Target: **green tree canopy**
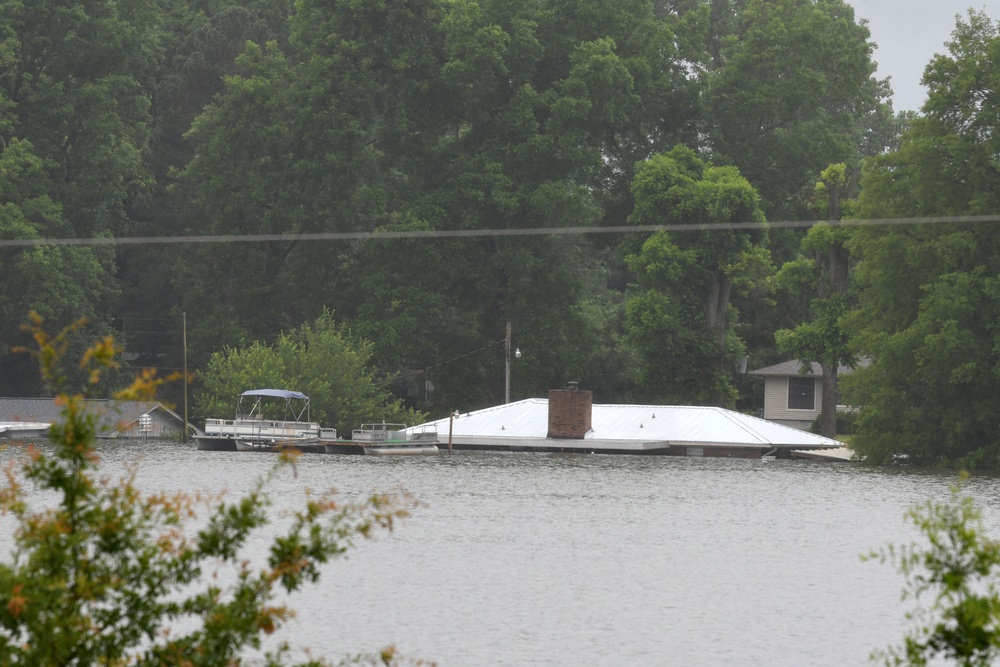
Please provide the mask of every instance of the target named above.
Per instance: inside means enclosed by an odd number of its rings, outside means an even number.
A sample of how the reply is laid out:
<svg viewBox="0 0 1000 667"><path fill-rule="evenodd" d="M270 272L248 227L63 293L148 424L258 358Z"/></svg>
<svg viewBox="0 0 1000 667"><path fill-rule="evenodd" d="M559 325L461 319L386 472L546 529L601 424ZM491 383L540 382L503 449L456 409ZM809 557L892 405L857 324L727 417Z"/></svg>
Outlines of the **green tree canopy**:
<svg viewBox="0 0 1000 667"><path fill-rule="evenodd" d="M62 206L62 224L48 231L73 236L120 234L129 230L127 207L152 181L142 157L149 136L152 87L159 55L159 3L154 0L136 0L125 3L89 0L69 4L55 0L39 0L29 3L0 1L0 20L12 33L6 44L11 57L1 64L0 89L13 119L9 130L16 136L30 140L49 176L49 196Z"/></svg>
<svg viewBox="0 0 1000 667"><path fill-rule="evenodd" d="M671 135L677 127L695 127L693 114L677 124L663 124L668 99L694 101L696 84L680 44L692 51L692 35L677 40L678 16L657 16L651 3L539 3L527 1L356 3L296 3L289 44L249 45L221 96L196 120L189 137L199 150L183 174L213 232L226 234L405 230L508 229L588 226L602 219L601 189L626 190L635 160L649 154L649 137ZM603 270L584 238L534 236L419 243L298 244L291 240L252 247L212 248L198 261L179 265L174 277L191 308L221 292L216 311L193 325L196 345L240 334L263 341L330 306L360 331L371 332L379 358L401 373L433 367L501 338L508 320L537 355L525 359L518 377L536 392L563 384L607 344L587 334L582 291ZM481 355L450 364L447 375L436 379L440 401L475 398L475 404L496 403L503 389L502 356Z"/></svg>
<svg viewBox="0 0 1000 667"><path fill-rule="evenodd" d="M858 257L859 309L847 320L857 353L870 357L873 363L845 379L845 391L851 403L862 408L854 446L874 462L887 462L905 454L912 463L995 467L1000 465L1000 415L996 412L1000 298L1000 239L991 225L931 224L901 228L872 226L858 230L850 245ZM980 13L972 12L957 25L947 54L938 56L924 72L930 91L923 116L913 121L898 150L873 160L863 174L858 214L862 218L974 215L1000 211L1000 190L996 186L995 156L1000 152L1000 99L996 67L1000 59L1000 34L996 24Z"/></svg>
<svg viewBox="0 0 1000 667"><path fill-rule="evenodd" d="M423 415L403 407L379 381L375 371L368 364L371 354L371 344L355 337L335 322L331 314L326 313L314 322L287 333L282 333L272 345L258 342L239 348L227 347L212 356L202 377L202 387L195 397L196 412L204 417L227 417L235 412L236 398L249 389L273 388L299 391L310 397L312 418L326 427L333 427L345 435L365 422L382 421L412 425L423 421Z"/></svg>
<svg viewBox="0 0 1000 667"><path fill-rule="evenodd" d="M735 399L731 372L744 351L742 343L731 329L736 314L731 304L734 292L766 292L773 269L765 244L764 218L755 189L732 167L716 167L701 161L691 149L678 146L667 154L654 156L639 168L634 186L636 205L632 220L641 225L704 225L700 231L658 232L645 241L641 253L630 258L630 265L638 276L639 290L627 305L627 330L645 358L640 380L650 397L684 403L704 402L729 406ZM732 223L758 222L762 227L757 231L727 228Z"/></svg>
<svg viewBox="0 0 1000 667"><path fill-rule="evenodd" d="M22 355L11 355L12 346L27 342L18 325L30 311L35 311L50 321L67 322L85 316L98 327L107 326L106 306L117 292L116 285L109 277L114 272L114 252L107 248L27 246L0 249L4 278L0 282L0 391L9 395L45 393L34 364ZM21 241L43 238L62 225L62 207L51 198L42 159L36 155L30 142L12 137L0 154L0 239ZM86 341L72 333L76 353L82 353Z"/></svg>
<svg viewBox="0 0 1000 667"><path fill-rule="evenodd" d="M19 323L27 309L87 314L107 331L118 328L135 364L182 366L204 368L211 353L247 340L267 345L328 309L372 342L372 359L393 378L398 395L426 396L434 413L496 403L503 395L503 350L496 345L510 321L523 354L512 377L514 396L538 395L573 378L609 399L628 400L636 365L625 331L625 302L635 277L625 258L640 251L638 236L539 234L535 231L622 225L645 216L633 186L645 160L681 144L697 149L717 168L732 166L753 186L768 217L799 215L807 205L811 177L820 167L880 151L894 127L884 82L876 82L867 31L843 0L688 0L666 3L649 0L400 0L392 2L345 0L37 0L0 0L0 140L25 171L5 171L3 207L11 203L7 236L220 236L227 242L106 246L5 254L0 310ZM736 288L724 302L737 309L723 317L756 352L772 344L775 313L763 290ZM781 260L794 255L800 238L787 230L770 234L770 250ZM27 394L34 388L11 378L30 376L2 370L0 380ZM426 233L429 237L383 240L376 235L389 231ZM351 239L302 241L301 234L341 234ZM187 314L187 347L173 325ZM269 235L269 242L239 243L235 237ZM417 377L430 379L437 391L418 391Z"/></svg>
<svg viewBox="0 0 1000 667"><path fill-rule="evenodd" d="M718 163L735 164L760 193L769 219L800 219L807 214L806 202L813 186L812 177L832 163L849 162L880 152L889 137L873 137L891 129L888 83L875 79L874 45L866 25L855 20L853 7L843 0L753 0L729 5L734 14L731 22L722 22L712 69L707 75L706 111L707 137Z"/></svg>
<svg viewBox="0 0 1000 667"><path fill-rule="evenodd" d="M160 3L155 0L120 2L85 0L78 2L1 0L0 9L0 159L0 238L109 237L132 231L129 209L146 193L152 179L143 158L150 132L150 109L159 54ZM5 275L0 294L0 349L18 338L11 331L34 309L62 325L86 315L94 331L111 332L115 297L119 294L114 249L40 247L2 252ZM38 384L23 359L0 360L0 385L5 393L23 394L38 391Z"/></svg>
<svg viewBox="0 0 1000 667"><path fill-rule="evenodd" d="M779 349L785 354L794 356L804 364L818 361L822 370L822 400L821 433L832 438L837 434L836 409L839 400L838 373L841 366L854 367L855 359L841 321L851 308L848 287L850 257L846 247L853 230L840 225L840 219L855 187L859 170L849 175L845 164L841 163L824 169L816 186L817 201L823 203L828 219L810 228L802 241L799 258L783 265L777 280L792 292L807 293L810 297L809 319L789 329L775 331L775 339Z"/></svg>

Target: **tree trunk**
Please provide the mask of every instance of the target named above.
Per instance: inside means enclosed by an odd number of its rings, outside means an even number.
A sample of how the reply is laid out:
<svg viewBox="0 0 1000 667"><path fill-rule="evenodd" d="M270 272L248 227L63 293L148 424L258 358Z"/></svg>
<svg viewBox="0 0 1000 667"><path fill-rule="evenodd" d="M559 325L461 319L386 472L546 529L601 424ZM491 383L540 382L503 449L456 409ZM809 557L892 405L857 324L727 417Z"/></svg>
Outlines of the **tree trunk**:
<svg viewBox="0 0 1000 667"><path fill-rule="evenodd" d="M823 375L822 386L821 434L826 437L833 438L837 435L837 404L839 400L838 381L839 359L835 359L833 363L825 362L820 363ZM827 250L827 283L824 288L821 281L819 293L820 298L829 298L846 294L849 280L849 252L839 243L834 243ZM838 226L841 215L841 200L850 197L857 185L861 167L857 167L852 173L847 183L841 184L827 183L829 201L828 220L831 225Z"/></svg>
<svg viewBox="0 0 1000 667"><path fill-rule="evenodd" d="M842 295L847 292L849 276L849 253L841 244L837 243L832 245L828 248L827 255L828 269L829 273L828 280L829 280L827 294L821 294L820 296L825 298L835 295Z"/></svg>
<svg viewBox="0 0 1000 667"><path fill-rule="evenodd" d="M821 362L822 376L822 391L821 396L822 404L820 424L822 436L833 438L837 435L837 419L838 387L837 366Z"/></svg>
<svg viewBox="0 0 1000 667"><path fill-rule="evenodd" d="M718 350L718 355L713 364L713 370L720 375L725 372L725 346L728 321L728 308L732 287L732 282L730 278L721 272L716 272L713 277L708 296L704 304L706 313L706 319L709 331ZM719 394L714 397L713 402L717 407L727 407L725 395Z"/></svg>

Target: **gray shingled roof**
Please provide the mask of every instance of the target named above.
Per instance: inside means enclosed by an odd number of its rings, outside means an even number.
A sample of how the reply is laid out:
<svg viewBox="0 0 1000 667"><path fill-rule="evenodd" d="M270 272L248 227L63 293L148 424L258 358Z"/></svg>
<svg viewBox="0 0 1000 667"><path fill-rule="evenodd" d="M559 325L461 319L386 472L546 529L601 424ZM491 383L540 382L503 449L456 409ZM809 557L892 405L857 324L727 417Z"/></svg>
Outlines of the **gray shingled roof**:
<svg viewBox="0 0 1000 667"><path fill-rule="evenodd" d="M113 433L136 421L140 416L160 409L177 419L178 423L183 423L183 418L167 408L161 403L153 401L125 401L102 399L85 399L86 411L98 414L99 432ZM0 422L26 422L53 423L60 419L61 411L52 398L0 398Z"/></svg>
<svg viewBox="0 0 1000 667"><path fill-rule="evenodd" d="M797 360L790 360L774 365L756 370L750 371L750 375L765 376L785 376L806 375L821 376L822 374L820 363L814 362L807 368L805 372L802 372L802 363ZM840 366L838 369L838 375L842 375L850 373L853 369L848 366Z"/></svg>

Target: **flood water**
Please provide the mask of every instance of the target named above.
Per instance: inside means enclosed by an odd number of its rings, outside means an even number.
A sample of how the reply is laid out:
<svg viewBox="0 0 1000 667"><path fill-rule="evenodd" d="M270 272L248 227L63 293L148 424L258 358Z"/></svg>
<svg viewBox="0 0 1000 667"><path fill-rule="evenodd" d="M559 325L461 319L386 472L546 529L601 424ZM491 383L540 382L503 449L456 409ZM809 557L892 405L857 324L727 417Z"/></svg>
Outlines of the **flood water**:
<svg viewBox="0 0 1000 667"><path fill-rule="evenodd" d="M298 614L281 637L332 662L394 644L403 655L437 662L441 667L627 665L702 665L835 666L867 664L871 650L902 641L908 604L899 600L904 580L891 566L862 561L861 554L890 542L908 542L918 536L904 520L904 512L918 501L947 498L954 474L870 468L854 464L661 457L459 452L431 457L372 457L311 454L301 457L295 477L286 469L269 487L276 518L302 503L304 489L337 488L343 500L356 500L373 491L408 490L423 504L392 533L364 543L326 568L320 584L290 598ZM102 442L103 472L114 477L139 460L138 484L145 490L228 491L230 498L249 488L274 463L274 454L199 452L194 447L168 443ZM964 487L985 510L989 535L1000 536L1000 478L978 476ZM0 517L0 548L10 549L10 517ZM16 455L9 447L0 459Z"/></svg>

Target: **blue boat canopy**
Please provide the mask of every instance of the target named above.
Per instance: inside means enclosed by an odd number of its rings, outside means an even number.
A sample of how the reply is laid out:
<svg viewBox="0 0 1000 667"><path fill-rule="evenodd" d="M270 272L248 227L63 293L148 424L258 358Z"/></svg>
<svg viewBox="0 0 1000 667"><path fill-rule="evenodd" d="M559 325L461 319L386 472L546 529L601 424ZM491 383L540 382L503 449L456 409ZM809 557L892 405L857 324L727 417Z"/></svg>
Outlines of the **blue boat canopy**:
<svg viewBox="0 0 1000 667"><path fill-rule="evenodd" d="M288 399L310 400L305 394L295 391L272 389L260 389L256 390L250 390L245 392L240 396L261 396Z"/></svg>

